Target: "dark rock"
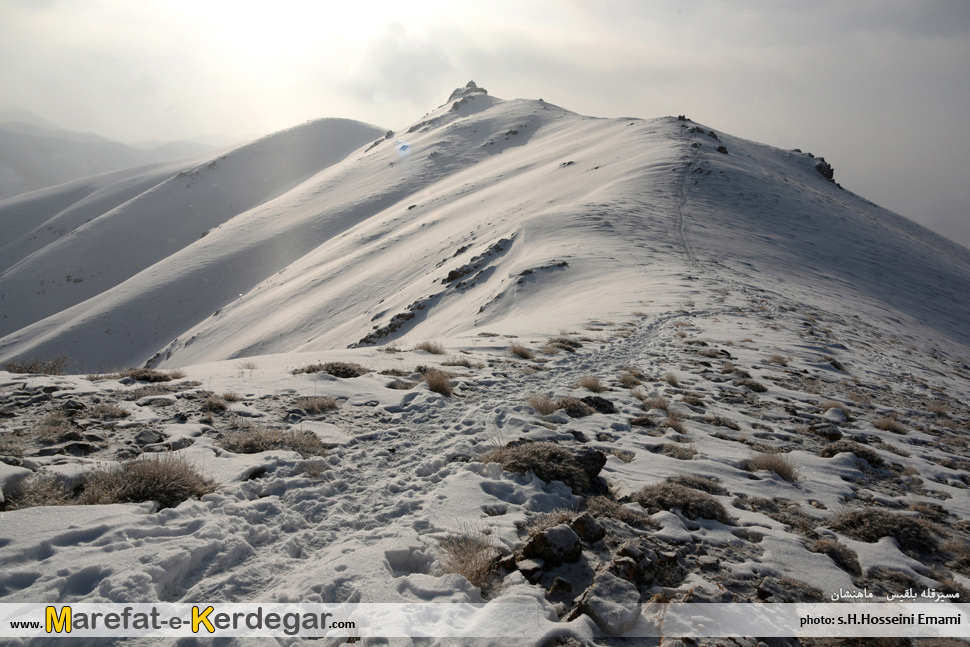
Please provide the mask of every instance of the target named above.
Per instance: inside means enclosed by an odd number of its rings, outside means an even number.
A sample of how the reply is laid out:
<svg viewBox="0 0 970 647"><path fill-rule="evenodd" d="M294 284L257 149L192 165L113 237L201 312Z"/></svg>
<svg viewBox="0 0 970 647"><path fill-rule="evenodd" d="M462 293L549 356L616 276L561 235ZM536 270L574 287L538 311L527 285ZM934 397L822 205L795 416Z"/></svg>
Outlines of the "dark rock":
<svg viewBox="0 0 970 647"><path fill-rule="evenodd" d="M832 367L841 372L845 372L844 366L837 360L833 358L828 361Z"/></svg>
<svg viewBox="0 0 970 647"><path fill-rule="evenodd" d="M567 397L560 400L559 404L561 409L569 416L573 418L579 418L591 415L596 411L578 399Z"/></svg>
<svg viewBox="0 0 970 647"><path fill-rule="evenodd" d="M724 146L722 145L717 147L717 152L725 154L728 154L728 149Z"/></svg>
<svg viewBox="0 0 970 647"><path fill-rule="evenodd" d="M79 401L73 399L69 399L63 404L62 408L69 411L79 411L87 408L85 404Z"/></svg>
<svg viewBox="0 0 970 647"><path fill-rule="evenodd" d="M564 563L577 561L582 556L582 545L579 537L568 525L562 524L538 533L526 544L523 550L523 555L527 558L537 558L552 566L557 566Z"/></svg>
<svg viewBox="0 0 970 647"><path fill-rule="evenodd" d="M531 581L534 579L538 579L538 576L545 566L545 562L541 559L524 559L517 562L515 566L523 575L525 577Z"/></svg>
<svg viewBox="0 0 970 647"><path fill-rule="evenodd" d="M574 452L574 456L579 464L590 479L595 479L607 462L606 454L601 451L587 447L583 447Z"/></svg>
<svg viewBox="0 0 970 647"><path fill-rule="evenodd" d="M589 406L599 413L608 414L615 413L615 407L611 401L599 396L588 396L581 398L581 401Z"/></svg>
<svg viewBox="0 0 970 647"><path fill-rule="evenodd" d="M834 182L834 170L832 166L825 161L824 157L818 157L814 168L826 179Z"/></svg>
<svg viewBox="0 0 970 647"><path fill-rule="evenodd" d="M566 434L567 433L571 434L577 442L584 443L588 443L589 441L588 437L582 432L577 430L567 430Z"/></svg>
<svg viewBox="0 0 970 647"><path fill-rule="evenodd" d="M640 616L641 601L638 589L635 585L608 572L601 572L596 575L593 583L583 595L579 608L585 613L590 616L603 632L609 635L619 635L633 627Z"/></svg>
<svg viewBox="0 0 970 647"><path fill-rule="evenodd" d="M50 385L42 387L42 392L50 394L60 390L60 387L52 385Z"/></svg>
<svg viewBox="0 0 970 647"><path fill-rule="evenodd" d="M549 590L549 596L561 596L572 592L573 588L572 583L566 580L561 577L557 576L554 580Z"/></svg>
<svg viewBox="0 0 970 647"><path fill-rule="evenodd" d="M574 530L581 539L591 544L595 543L605 537L606 532L602 525L598 522L588 513L584 513L576 518L570 523L570 527Z"/></svg>
<svg viewBox="0 0 970 647"><path fill-rule="evenodd" d="M614 559L609 565L607 570L614 575L622 579L633 582L636 578L638 570L636 561L629 557L621 557L614 557Z"/></svg>
<svg viewBox="0 0 970 647"><path fill-rule="evenodd" d="M135 438L135 442L140 445L154 444L162 441L164 437L162 434L152 429L145 428Z"/></svg>

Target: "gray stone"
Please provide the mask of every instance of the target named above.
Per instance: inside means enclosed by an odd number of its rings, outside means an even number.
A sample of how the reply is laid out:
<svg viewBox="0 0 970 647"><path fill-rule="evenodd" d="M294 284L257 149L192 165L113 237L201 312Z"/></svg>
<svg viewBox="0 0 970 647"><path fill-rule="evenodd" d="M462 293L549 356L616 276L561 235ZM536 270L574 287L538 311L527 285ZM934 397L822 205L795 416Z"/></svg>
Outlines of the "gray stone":
<svg viewBox="0 0 970 647"><path fill-rule="evenodd" d="M605 537L606 532L602 525L598 522L588 513L584 513L570 523L571 527L581 539L591 544L597 542Z"/></svg>
<svg viewBox="0 0 970 647"><path fill-rule="evenodd" d="M568 526L563 523L554 527L538 533L526 544L523 550L523 555L527 558L537 558L552 566L560 565L567 562L573 562L579 559L582 553L582 546L579 536Z"/></svg>
<svg viewBox="0 0 970 647"><path fill-rule="evenodd" d="M595 576L593 584L584 594L580 607L583 613L588 614L604 633L615 636L621 634L630 629L637 623L641 609L641 598L636 586L608 572L600 572Z"/></svg>

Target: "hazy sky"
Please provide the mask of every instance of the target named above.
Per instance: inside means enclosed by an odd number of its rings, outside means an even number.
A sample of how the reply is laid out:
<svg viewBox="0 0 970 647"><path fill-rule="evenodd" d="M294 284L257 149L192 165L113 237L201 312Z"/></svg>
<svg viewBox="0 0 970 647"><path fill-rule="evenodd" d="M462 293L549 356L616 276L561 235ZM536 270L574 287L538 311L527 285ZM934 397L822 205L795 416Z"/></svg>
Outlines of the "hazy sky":
<svg viewBox="0 0 970 647"><path fill-rule="evenodd" d="M367 2L207 0L0 0L0 109L23 108L70 130L95 132L125 142L201 138L224 141L260 135L316 117L347 117L398 130L445 101L451 90L471 79L501 98L538 97L580 113L603 117L685 115L710 127L767 144L810 151L828 159L843 186L970 246L970 91L970 0L615 1Z"/></svg>

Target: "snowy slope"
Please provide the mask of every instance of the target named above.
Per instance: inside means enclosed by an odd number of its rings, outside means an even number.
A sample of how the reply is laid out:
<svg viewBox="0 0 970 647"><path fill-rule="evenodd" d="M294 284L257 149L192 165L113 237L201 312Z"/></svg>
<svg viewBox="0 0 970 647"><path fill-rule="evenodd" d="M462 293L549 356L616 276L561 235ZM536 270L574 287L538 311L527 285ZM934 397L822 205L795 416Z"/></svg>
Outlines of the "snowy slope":
<svg viewBox="0 0 970 647"><path fill-rule="evenodd" d="M612 626L589 605L598 573L614 573L640 605L656 599L749 602L816 601L863 587L882 597L916 586L969 595L970 326L968 252L828 182L809 155L751 143L681 119L592 119L535 100L506 101L477 93L435 110L408 131L391 135L350 122L369 141L250 206L224 212L201 240L194 220L178 221L170 248L116 254L127 219L147 226L136 205L159 218L178 193L166 181L6 270L0 286L31 307L27 267L54 276L53 259L105 256L104 279L85 301L50 292L49 315L3 337L0 358L69 353L82 368L149 362L186 373L158 386L120 375L44 376L0 372L0 521L0 602L507 602L531 615L517 644L545 646L557 636L610 646ZM15 508L37 474L52 474L74 488L94 470L142 455L178 455L221 484L216 492L159 512L153 503ZM602 451L602 481L580 492L557 480L483 461L488 451L520 439L552 443L580 456ZM583 509L597 516L606 537L583 536L581 555L560 565L526 559L527 548L554 514L580 531ZM483 588L448 570L443 544L467 529L481 529L501 561ZM637 502L640 489L684 477L725 509L721 520L669 504L656 511ZM255 428L311 434L327 448L305 456L286 448L248 453L226 442ZM838 523L840 512L896 514L869 538ZM237 176L236 154L197 168L199 188L221 169L220 186ZM508 645L498 632L516 621L479 614L481 645ZM324 362L354 362L368 370L355 378L305 370ZM447 370L452 395L432 391L426 377ZM766 456L787 461L795 475L750 464ZM597 493L645 522L595 507ZM41 196L63 211L78 198L55 192ZM915 548L897 528L906 520L920 524ZM306 398L333 397L332 408L313 412ZM569 407L542 414L540 395ZM442 343L442 355L414 345L430 338ZM16 240L45 222L37 215ZM108 418L105 404L128 412ZM358 635L382 636L376 624Z"/></svg>
<svg viewBox="0 0 970 647"><path fill-rule="evenodd" d="M475 332L481 326L550 332L575 319L575 299L582 299L584 315L642 300L641 288L659 273L728 270L734 284L767 289L787 280L845 294L848 302L886 309L886 319L913 318L965 344L970 304L956 295L970 293L970 252L827 182L815 169L815 158L726 136L715 142L709 129L679 120L591 119L534 100L505 101L478 93L457 106L446 104L406 131L362 149L309 178L307 168L295 175L305 182L271 182L253 195L255 168L216 160L137 198L36 254L0 277L3 294L0 357L68 354L79 368L152 363L171 366L271 352L301 351ZM448 281L450 271L471 273ZM724 142L727 155L713 150Z"/></svg>

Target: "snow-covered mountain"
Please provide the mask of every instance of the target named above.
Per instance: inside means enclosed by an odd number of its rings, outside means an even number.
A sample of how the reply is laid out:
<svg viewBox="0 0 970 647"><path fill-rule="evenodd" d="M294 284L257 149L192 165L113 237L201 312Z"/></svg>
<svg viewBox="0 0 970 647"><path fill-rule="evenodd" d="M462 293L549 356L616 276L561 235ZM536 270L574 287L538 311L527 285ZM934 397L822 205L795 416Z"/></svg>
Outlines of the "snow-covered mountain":
<svg viewBox="0 0 970 647"><path fill-rule="evenodd" d="M887 319L915 320L954 341L970 343L970 252L845 190L823 177L824 159L741 140L686 120L594 119L537 100L504 101L477 91L443 105L406 130L381 137L382 130L343 120L324 120L279 133L173 174L170 168L139 181L135 195L131 180L98 189L126 199L81 209L61 187L0 204L4 233L0 281L0 357L69 355L78 369L131 365L173 366L259 354L308 351L445 335L474 334L480 330L552 332L565 323L641 301L657 273L702 273L728 285L775 294L842 294L847 306L883 310ZM42 206L56 195L64 197L55 210Z"/></svg>
<svg viewBox="0 0 970 647"><path fill-rule="evenodd" d="M862 589L883 598L911 588L970 597L970 407L970 252L839 187L825 159L742 140L682 117L605 119L584 117L540 100L501 100L470 84L412 126L396 133L348 120L314 121L186 166L161 165L83 180L0 202L0 358L12 371L0 376L0 602L483 603L472 623L482 643L529 645L617 644L608 635L644 636L658 602L818 602ZM94 485L103 473L145 464L145 457L173 457L213 480L191 496L110 498ZM18 360L59 356L92 375L30 375ZM482 578L454 562L454 543L486 560ZM370 622L356 635L383 636L381 622ZM156 371L116 371L146 363Z"/></svg>
<svg viewBox="0 0 970 647"><path fill-rule="evenodd" d="M192 158L214 150L211 146L188 141L162 142L142 147L133 147L90 133L77 133L61 129L40 120L4 120L0 114L0 200L94 175L127 168L175 160ZM29 119L29 114L20 118Z"/></svg>

